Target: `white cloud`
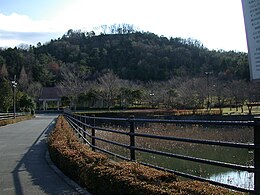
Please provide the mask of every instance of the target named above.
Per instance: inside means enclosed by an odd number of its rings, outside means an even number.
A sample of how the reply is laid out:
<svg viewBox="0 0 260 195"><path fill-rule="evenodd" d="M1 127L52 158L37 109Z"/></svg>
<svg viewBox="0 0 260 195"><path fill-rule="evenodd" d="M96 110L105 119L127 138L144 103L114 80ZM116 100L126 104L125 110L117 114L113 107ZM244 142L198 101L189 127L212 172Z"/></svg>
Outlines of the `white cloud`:
<svg viewBox="0 0 260 195"><path fill-rule="evenodd" d="M133 24L142 30L152 32L159 35L187 38L191 37L199 40L207 47L211 49L218 49L231 50L246 51L246 39L244 29L244 25L241 2L234 0L220 0L216 1L202 0L163 0L159 1L151 0L134 0L130 1L120 0L112 0L108 1L98 0L93 1L83 0L75 0L61 11L57 13L56 23L63 27L75 29L83 28L89 30L96 26L104 24L125 23Z"/></svg>
<svg viewBox="0 0 260 195"><path fill-rule="evenodd" d="M22 43L21 40L10 39L8 40L2 40L1 38L0 42L0 46L3 47L14 47Z"/></svg>
<svg viewBox="0 0 260 195"><path fill-rule="evenodd" d="M0 30L10 31L17 32L49 32L52 30L51 27L50 23L46 21L34 21L27 16L25 15L20 15L16 13L14 13L8 16L0 13Z"/></svg>
<svg viewBox="0 0 260 195"><path fill-rule="evenodd" d="M3 47L13 47L23 43L30 45L34 45L40 42L44 43L49 40L57 38L63 34L64 34L64 32L55 27L54 23L46 21L35 21L29 18L28 16L24 15L20 15L16 13L14 13L8 16L0 13L0 46Z"/></svg>
<svg viewBox="0 0 260 195"><path fill-rule="evenodd" d="M116 23L125 23L132 24L140 28L140 30L149 31L159 35L187 38L191 37L200 40L204 45L210 49L217 49L246 51L246 41L241 3L236 0L220 0L216 1L202 0L162 0L158 1L152 0L134 0L130 1L122 0L112 0L108 1L100 0L91 1L87 0L73 0L63 4L61 9L57 8L56 12L47 20L36 21L25 15L14 13L8 16L0 13L0 32L3 38L3 31L10 32L14 36L14 32L20 33L20 38L15 37L15 40L19 40L26 35L21 33L35 32L34 37L38 37L43 43L41 36L36 33L45 33L45 38L48 38L47 34L51 34L55 33L61 35L67 32L68 29L80 29L90 31L95 27L105 24L110 25ZM57 38L53 36L48 37ZM44 41L49 41L50 39Z"/></svg>

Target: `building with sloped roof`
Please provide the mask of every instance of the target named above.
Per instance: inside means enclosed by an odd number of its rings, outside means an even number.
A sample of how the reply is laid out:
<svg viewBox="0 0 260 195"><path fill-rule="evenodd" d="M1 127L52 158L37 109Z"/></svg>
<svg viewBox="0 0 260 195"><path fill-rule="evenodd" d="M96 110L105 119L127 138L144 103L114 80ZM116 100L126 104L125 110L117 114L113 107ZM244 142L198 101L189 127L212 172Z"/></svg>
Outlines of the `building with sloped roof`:
<svg viewBox="0 0 260 195"><path fill-rule="evenodd" d="M62 94L61 90L57 87L43 87L40 94L39 101L40 103L41 101L42 107L43 110L47 110L48 108L48 102L53 102L51 103L56 102L57 104L57 108L59 111L60 107L60 106Z"/></svg>

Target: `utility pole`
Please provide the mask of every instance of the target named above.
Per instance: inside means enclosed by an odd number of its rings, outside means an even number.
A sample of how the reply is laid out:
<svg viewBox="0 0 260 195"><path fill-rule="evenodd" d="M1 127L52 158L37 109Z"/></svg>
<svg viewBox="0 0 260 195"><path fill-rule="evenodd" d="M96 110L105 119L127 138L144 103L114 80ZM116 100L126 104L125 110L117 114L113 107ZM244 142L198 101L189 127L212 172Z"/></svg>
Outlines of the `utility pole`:
<svg viewBox="0 0 260 195"><path fill-rule="evenodd" d="M16 75L14 75L14 80L10 83L12 83L13 93L13 116L15 120L16 117L16 85L17 87Z"/></svg>

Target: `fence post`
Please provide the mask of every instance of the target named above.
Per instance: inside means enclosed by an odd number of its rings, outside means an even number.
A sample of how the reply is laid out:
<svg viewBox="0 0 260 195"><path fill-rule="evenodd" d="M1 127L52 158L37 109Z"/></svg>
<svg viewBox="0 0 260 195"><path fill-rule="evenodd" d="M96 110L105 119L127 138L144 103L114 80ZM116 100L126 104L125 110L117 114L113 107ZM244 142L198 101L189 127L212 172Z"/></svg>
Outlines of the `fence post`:
<svg viewBox="0 0 260 195"><path fill-rule="evenodd" d="M92 142L91 140L92 147L92 151L95 151L95 115L92 115L93 118L92 123L91 135L93 136L91 138Z"/></svg>
<svg viewBox="0 0 260 195"><path fill-rule="evenodd" d="M77 117L77 122L78 120L77 124L78 128L77 126L78 131L78 135L80 139L81 138L81 134L80 136L81 131L80 128L81 130L80 120L81 122L81 117L79 114Z"/></svg>
<svg viewBox="0 0 260 195"><path fill-rule="evenodd" d="M135 161L136 160L135 155L135 126L134 119L134 115L131 115L129 119L130 127L130 134L129 132L130 140L130 157L131 161Z"/></svg>
<svg viewBox="0 0 260 195"><path fill-rule="evenodd" d="M260 143L260 117L255 117L254 120L255 124L254 129L254 145L259 147L254 150L254 166L257 171L255 172L254 179L254 190L256 194L260 194L260 147L259 149Z"/></svg>
<svg viewBox="0 0 260 195"><path fill-rule="evenodd" d="M83 140L85 144L87 143L86 140L87 139L86 134L87 129L86 128L87 117L85 116L84 117L83 131L83 134L84 140ZM83 122L83 121L82 120L82 122Z"/></svg>
<svg viewBox="0 0 260 195"><path fill-rule="evenodd" d="M82 116L80 114L79 119L79 132L81 135L82 131L81 131L83 128L81 123L82 121ZM81 137L80 134L79 136Z"/></svg>

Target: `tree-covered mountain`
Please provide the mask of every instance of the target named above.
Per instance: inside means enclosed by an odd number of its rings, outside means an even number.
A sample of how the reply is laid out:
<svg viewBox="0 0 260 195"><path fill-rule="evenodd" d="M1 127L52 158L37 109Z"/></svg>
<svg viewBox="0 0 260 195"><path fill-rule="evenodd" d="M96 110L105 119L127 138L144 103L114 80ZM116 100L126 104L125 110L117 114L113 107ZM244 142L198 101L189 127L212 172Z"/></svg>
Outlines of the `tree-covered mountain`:
<svg viewBox="0 0 260 195"><path fill-rule="evenodd" d="M71 107L79 105L84 107L99 108L125 107L142 104L154 107L183 108L199 108L217 106L221 108L228 105L242 105L246 102L256 102L259 98L259 85L245 81L250 79L247 53L231 51L216 51L205 48L199 41L192 39L168 38L147 32L137 32L130 26L112 26L108 34L105 27L99 36L93 32L86 32L70 30L60 38L44 44L38 43L37 47L23 45L13 48L0 48L0 84L2 92L0 98L0 111L9 111L12 104L11 81L16 76L18 85L16 96L19 110L34 109L30 97L37 101L42 87L59 86L66 100L63 106L68 106L67 99Z"/></svg>
<svg viewBox="0 0 260 195"><path fill-rule="evenodd" d="M247 54L242 52L209 50L202 45L199 41L191 39L172 38L160 37L152 33L144 32L139 32L132 30L118 31L114 31L115 33L95 35L95 32L86 32L69 30L67 33L57 40L53 40L43 45L40 42L36 47L32 46L23 48L9 48L0 50L0 65L6 64L9 76L19 75L23 67L28 76L29 81L39 82L44 86L55 86L61 79L60 69L66 67L85 74L89 78L95 78L104 70L111 70L121 78L129 80L154 81L164 81L176 77L194 77L205 76L205 72L213 72L213 75L225 79L249 79L249 72Z"/></svg>
<svg viewBox="0 0 260 195"><path fill-rule="evenodd" d="M105 69L111 69L123 79L148 81L155 80L166 80L172 77L188 76L191 77L202 75L207 71L211 71L216 75L223 76L229 78L239 78L248 79L249 74L248 67L247 54L238 52L231 51L227 52L223 51L210 51L202 45L199 41L190 39L172 38L160 37L151 33L143 33L139 32L122 34L104 34L97 36L93 33L86 33L79 31L73 31L71 30L60 39L51 42L35 49L35 54L49 54L57 60L67 63L75 63L79 69L87 70L93 73L99 72Z"/></svg>

